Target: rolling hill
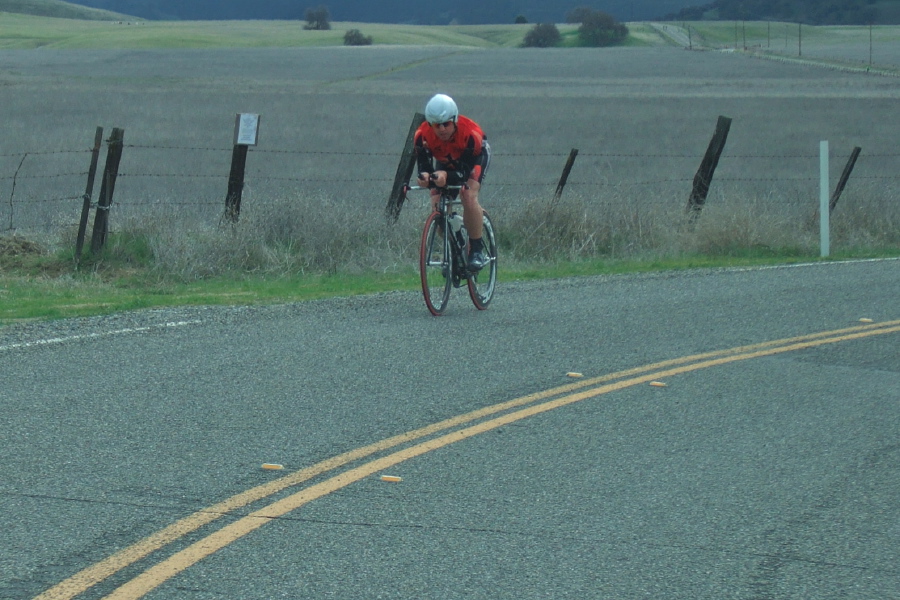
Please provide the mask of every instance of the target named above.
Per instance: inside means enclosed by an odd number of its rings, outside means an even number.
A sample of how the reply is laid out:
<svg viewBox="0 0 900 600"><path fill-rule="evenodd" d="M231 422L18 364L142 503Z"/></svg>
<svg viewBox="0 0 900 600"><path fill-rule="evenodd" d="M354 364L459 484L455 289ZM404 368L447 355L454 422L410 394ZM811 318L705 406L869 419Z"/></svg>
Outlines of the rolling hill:
<svg viewBox="0 0 900 600"><path fill-rule="evenodd" d="M512 23L519 14L532 23L545 22L563 22L568 11L577 6L586 6L609 13L620 21L659 19L663 16L697 4L697 0L490 0L460 0L441 4L409 0L269 0L262 2L251 0L111 0L77 0L78 4L134 15L149 19L196 20L261 19L303 19L308 8L324 5L328 8L333 20L379 23L433 24L438 25L457 24L489 24Z"/></svg>
<svg viewBox="0 0 900 600"><path fill-rule="evenodd" d="M894 24L900 23L900 0L842 0L838 2L823 2L819 0L798 0L784 1L762 0L717 0L704 5L684 8L668 17L674 20L746 20L750 21L765 20L799 22L814 25L839 25Z"/></svg>
<svg viewBox="0 0 900 600"><path fill-rule="evenodd" d="M134 18L124 14L107 10L89 7L60 0L0 0L0 12L23 14L48 17L90 20L118 20Z"/></svg>

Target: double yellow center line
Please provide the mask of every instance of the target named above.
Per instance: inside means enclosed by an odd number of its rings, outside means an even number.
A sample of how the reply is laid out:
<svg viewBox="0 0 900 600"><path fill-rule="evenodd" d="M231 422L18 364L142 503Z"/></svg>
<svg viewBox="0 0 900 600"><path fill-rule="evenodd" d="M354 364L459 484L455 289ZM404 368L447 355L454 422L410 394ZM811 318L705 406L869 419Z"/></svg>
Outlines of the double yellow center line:
<svg viewBox="0 0 900 600"><path fill-rule="evenodd" d="M900 332L900 320L831 331L672 359L577 382L483 408L389 438L336 456L266 484L252 488L193 514L79 572L37 596L35 600L65 600L72 599L121 570L225 515L319 476L398 447L403 448L360 464L300 490L236 520L156 564L112 592L107 599L133 599L141 597L194 564L271 521L344 487L415 457L529 417L614 391L689 372L741 361L880 335Z"/></svg>

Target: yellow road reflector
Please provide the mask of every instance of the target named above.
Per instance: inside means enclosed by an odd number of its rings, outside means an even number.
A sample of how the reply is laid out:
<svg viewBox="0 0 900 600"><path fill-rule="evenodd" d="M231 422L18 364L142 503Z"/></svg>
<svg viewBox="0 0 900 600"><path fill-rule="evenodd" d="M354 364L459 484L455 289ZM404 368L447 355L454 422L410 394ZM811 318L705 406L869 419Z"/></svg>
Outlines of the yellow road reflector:
<svg viewBox="0 0 900 600"><path fill-rule="evenodd" d="M648 385L655 387L667 387L667 383L657 381L653 381Z"/></svg>
<svg viewBox="0 0 900 600"><path fill-rule="evenodd" d="M582 373L574 372L568 372L567 375L568 377L575 378L579 378L583 377L583 374Z"/></svg>
<svg viewBox="0 0 900 600"><path fill-rule="evenodd" d="M860 318L859 321L863 323L873 323L874 321L873 319L869 318Z"/></svg>
<svg viewBox="0 0 900 600"><path fill-rule="evenodd" d="M398 476L384 475L385 476L381 476L381 480L387 482L401 482L402 478Z"/></svg>
<svg viewBox="0 0 900 600"><path fill-rule="evenodd" d="M265 463L263 464L262 465L262 469L269 470L280 470L284 469L284 466L280 464L269 463Z"/></svg>

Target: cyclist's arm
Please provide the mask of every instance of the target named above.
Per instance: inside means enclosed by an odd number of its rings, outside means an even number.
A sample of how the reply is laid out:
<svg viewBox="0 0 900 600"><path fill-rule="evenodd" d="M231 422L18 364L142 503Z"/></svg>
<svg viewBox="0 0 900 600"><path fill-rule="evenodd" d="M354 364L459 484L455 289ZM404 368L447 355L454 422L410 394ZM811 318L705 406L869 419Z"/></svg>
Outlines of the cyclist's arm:
<svg viewBox="0 0 900 600"><path fill-rule="evenodd" d="M418 173L431 174L434 170L432 155L429 149L425 146L423 138L420 134L416 134L414 142L414 149L417 163Z"/></svg>

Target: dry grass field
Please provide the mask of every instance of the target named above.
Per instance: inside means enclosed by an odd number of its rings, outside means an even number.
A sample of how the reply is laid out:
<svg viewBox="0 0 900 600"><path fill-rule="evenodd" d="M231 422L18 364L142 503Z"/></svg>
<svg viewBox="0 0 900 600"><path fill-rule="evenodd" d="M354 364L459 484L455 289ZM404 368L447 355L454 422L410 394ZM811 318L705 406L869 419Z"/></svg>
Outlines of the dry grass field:
<svg viewBox="0 0 900 600"><path fill-rule="evenodd" d="M724 253L766 249L815 255L819 140L831 142L831 177L834 184L855 145L863 152L834 216L834 249L900 247L897 103L900 91L899 79L752 58L740 53L692 52L670 46L599 49L539 49L377 45L369 47L325 47L152 50L0 50L0 93L4 114L0 138L0 230L69 246L78 217L95 126L125 128L125 148L111 216L113 231L139 235L163 267L190 279L232 268L283 271L412 268L424 203L412 202L395 227L383 228L382 215L411 119L434 91L454 95L463 112L482 122L494 148L494 160L481 198L499 224L505 256L526 261L606 256L650 256L698 252ZM219 229L231 156L234 115L242 111L261 114L260 143L249 154L241 224L236 231ZM720 114L734 120L701 223L685 232L683 214L692 181ZM575 147L580 153L560 203L551 209L551 199L568 154Z"/></svg>

